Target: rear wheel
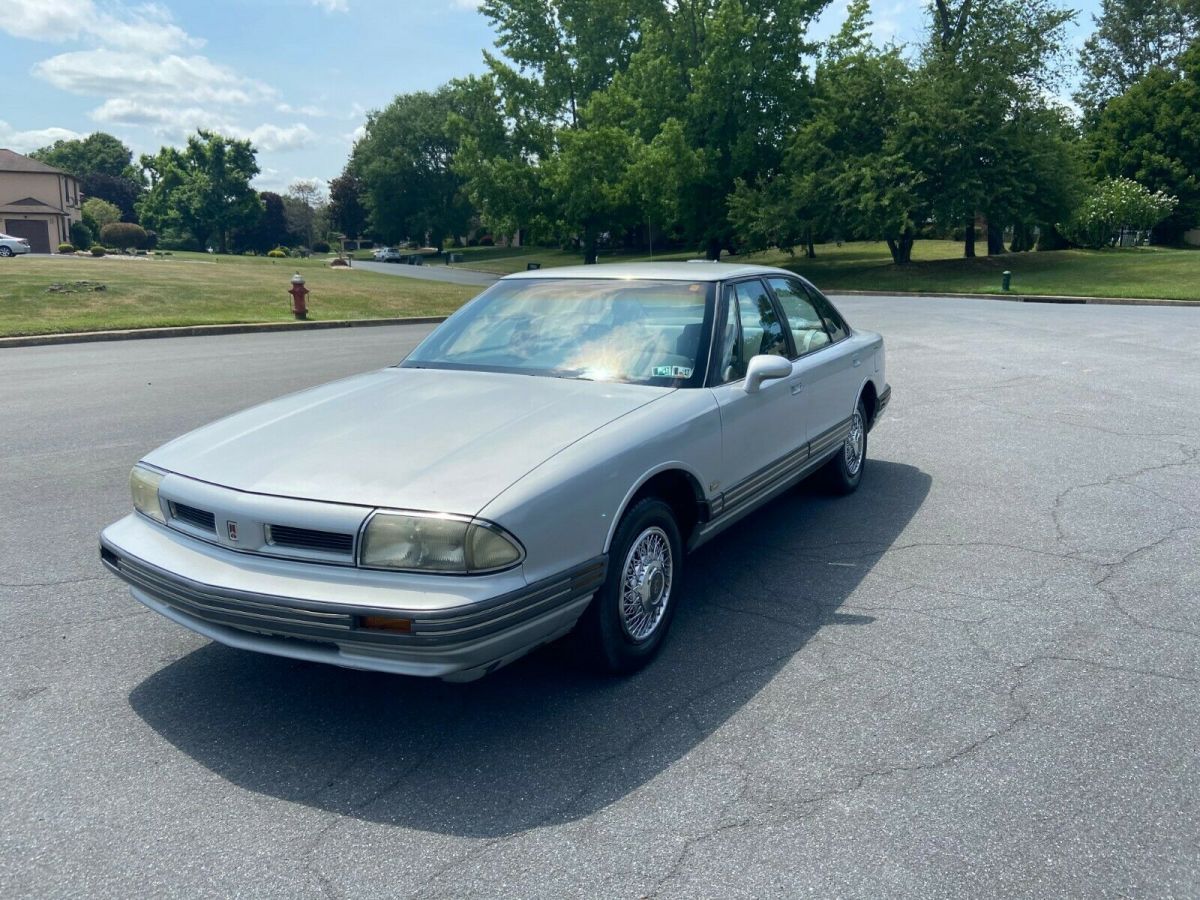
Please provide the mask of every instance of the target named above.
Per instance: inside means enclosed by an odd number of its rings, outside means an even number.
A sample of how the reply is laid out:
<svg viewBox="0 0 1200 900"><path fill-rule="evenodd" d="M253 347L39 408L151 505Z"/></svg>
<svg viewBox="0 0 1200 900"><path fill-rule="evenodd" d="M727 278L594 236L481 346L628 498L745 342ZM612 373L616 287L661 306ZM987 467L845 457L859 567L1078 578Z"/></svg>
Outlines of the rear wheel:
<svg viewBox="0 0 1200 900"><path fill-rule="evenodd" d="M610 551L606 580L581 619L576 632L577 646L596 668L611 674L631 673L645 665L657 654L664 640L673 617L678 585L681 577L682 547L680 533L670 506L658 498L647 498L639 502L626 513L617 529Z"/></svg>
<svg viewBox="0 0 1200 900"><path fill-rule="evenodd" d="M6 246L0 246L0 257L10 257L14 254L11 248Z"/></svg>
<svg viewBox="0 0 1200 900"><path fill-rule="evenodd" d="M840 450L829 462L826 466L827 479L832 489L838 493L847 494L854 492L858 488L866 462L867 444L867 416L865 406L860 398L851 418L850 429Z"/></svg>

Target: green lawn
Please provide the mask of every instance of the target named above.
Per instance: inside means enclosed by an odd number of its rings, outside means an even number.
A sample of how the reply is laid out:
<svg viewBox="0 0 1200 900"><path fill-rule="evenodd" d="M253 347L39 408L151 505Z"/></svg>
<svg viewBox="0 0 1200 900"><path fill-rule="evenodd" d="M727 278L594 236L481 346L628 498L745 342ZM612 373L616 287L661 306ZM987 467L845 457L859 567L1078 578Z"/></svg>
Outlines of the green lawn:
<svg viewBox="0 0 1200 900"><path fill-rule="evenodd" d="M327 320L448 314L479 291L475 288L389 276L356 269L331 269L324 260L275 259L179 253L166 257L73 257L0 259L0 336L180 325L284 321L291 320L289 288L291 275L298 270L307 281L310 320ZM47 293L49 285L82 280L105 284L103 292Z"/></svg>
<svg viewBox="0 0 1200 900"><path fill-rule="evenodd" d="M1001 272L1012 271L1012 290L1017 293L1200 300L1200 251L1153 248L1096 251L1076 250L1006 254L995 257L979 256L972 260L963 259L961 243L945 241L917 241L911 266L894 267L884 242L863 242L817 246L815 259L773 251L738 257L724 257L727 262L745 261L787 267L807 276L823 289L963 293L1001 293ZM461 266L501 274L522 270L533 260L545 267L579 264L580 254L537 248L468 248ZM602 255L600 262L649 260L644 253L616 254ZM655 255L655 260L686 259L697 254L686 252Z"/></svg>

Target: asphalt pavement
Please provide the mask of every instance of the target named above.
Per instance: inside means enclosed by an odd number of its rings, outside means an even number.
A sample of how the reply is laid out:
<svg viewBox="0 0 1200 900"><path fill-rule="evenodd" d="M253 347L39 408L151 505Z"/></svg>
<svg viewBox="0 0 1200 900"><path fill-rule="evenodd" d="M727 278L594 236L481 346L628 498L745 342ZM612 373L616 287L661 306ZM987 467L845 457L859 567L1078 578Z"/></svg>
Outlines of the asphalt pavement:
<svg viewBox="0 0 1200 900"><path fill-rule="evenodd" d="M0 351L0 603L4 633L0 694L0 896L359 897L1196 897L1200 892L1200 309L1015 304L980 300L845 298L839 304L853 324L886 334L893 403L870 437L868 470L856 495L838 499L806 486L773 503L691 558L670 643L655 665L622 682L581 673L553 646L477 683L454 685L364 673L244 653L213 644L142 608L98 563L96 532L128 510L127 469L145 452L182 431L262 399L400 359L428 325L26 348Z"/></svg>
<svg viewBox="0 0 1200 900"><path fill-rule="evenodd" d="M437 260L429 263L416 266L398 263L387 263L371 261L353 261L353 267L379 273L423 280L439 281L472 286L487 286L498 280L498 276L483 272L451 266Z"/></svg>

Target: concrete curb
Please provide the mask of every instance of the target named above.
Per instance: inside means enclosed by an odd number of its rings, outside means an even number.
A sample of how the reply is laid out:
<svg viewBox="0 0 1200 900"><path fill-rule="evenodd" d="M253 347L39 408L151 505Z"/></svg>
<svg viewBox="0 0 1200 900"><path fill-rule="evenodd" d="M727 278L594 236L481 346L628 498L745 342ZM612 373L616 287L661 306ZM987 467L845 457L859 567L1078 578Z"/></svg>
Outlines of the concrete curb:
<svg viewBox="0 0 1200 900"><path fill-rule="evenodd" d="M1011 302L1070 304L1193 307L1200 308L1200 301L1142 298L1109 298L1063 295L995 294L971 293L916 292L896 291L870 291L829 289L825 292L833 296L904 297L952 299L984 299Z"/></svg>
<svg viewBox="0 0 1200 900"><path fill-rule="evenodd" d="M341 328L429 324L439 323L445 320L446 316L386 318L351 320L307 321L185 326L37 335L0 338L0 348L35 346L160 338L206 336L270 332L314 330Z"/></svg>

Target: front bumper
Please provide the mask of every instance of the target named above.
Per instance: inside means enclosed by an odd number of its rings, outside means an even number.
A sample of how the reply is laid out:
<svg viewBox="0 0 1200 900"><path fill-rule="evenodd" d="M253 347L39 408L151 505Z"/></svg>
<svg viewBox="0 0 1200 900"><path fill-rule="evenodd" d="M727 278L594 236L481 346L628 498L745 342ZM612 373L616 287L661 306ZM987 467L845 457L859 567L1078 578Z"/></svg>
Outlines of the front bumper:
<svg viewBox="0 0 1200 900"><path fill-rule="evenodd" d="M133 596L148 607L198 633L231 646L288 657L400 674L468 680L485 674L568 632L604 580L606 558L598 557L534 584L526 584L513 571L498 577L418 577L302 562L262 559L203 544L132 515L105 529L99 541L103 564L130 585ZM364 615L410 620L409 634L363 628Z"/></svg>

